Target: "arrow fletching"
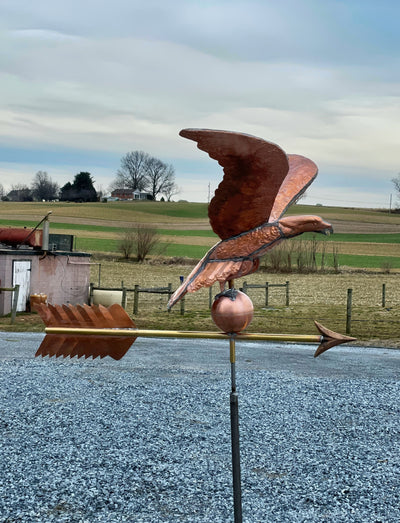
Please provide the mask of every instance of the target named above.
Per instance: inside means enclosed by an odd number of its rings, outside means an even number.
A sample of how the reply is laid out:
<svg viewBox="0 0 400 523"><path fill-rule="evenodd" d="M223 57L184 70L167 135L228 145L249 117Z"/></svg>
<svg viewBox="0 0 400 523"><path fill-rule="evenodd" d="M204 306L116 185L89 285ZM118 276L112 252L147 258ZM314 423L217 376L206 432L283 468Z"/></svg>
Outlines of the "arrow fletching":
<svg viewBox="0 0 400 523"><path fill-rule="evenodd" d="M79 305L75 306L69 305L46 305L39 302L35 307L46 327L82 328L105 329L135 329L135 324L120 305L114 304L107 308L101 305L97 306ZM109 356L117 360L121 359L129 349L136 339L136 335L120 337L117 330L115 336L108 336L96 335L88 336L75 333L53 334L47 334L34 356L79 357L92 358Z"/></svg>

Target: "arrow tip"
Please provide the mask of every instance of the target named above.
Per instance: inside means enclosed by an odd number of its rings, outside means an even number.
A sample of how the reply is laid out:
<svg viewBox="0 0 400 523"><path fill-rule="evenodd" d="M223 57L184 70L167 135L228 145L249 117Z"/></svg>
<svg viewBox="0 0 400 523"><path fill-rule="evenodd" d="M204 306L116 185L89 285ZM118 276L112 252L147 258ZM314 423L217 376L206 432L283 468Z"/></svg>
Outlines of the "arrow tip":
<svg viewBox="0 0 400 523"><path fill-rule="evenodd" d="M340 344L351 342L356 340L356 338L347 336L340 334L328 329L318 322L314 321L315 324L322 337L321 342L314 354L314 357L317 357L324 352L333 347Z"/></svg>

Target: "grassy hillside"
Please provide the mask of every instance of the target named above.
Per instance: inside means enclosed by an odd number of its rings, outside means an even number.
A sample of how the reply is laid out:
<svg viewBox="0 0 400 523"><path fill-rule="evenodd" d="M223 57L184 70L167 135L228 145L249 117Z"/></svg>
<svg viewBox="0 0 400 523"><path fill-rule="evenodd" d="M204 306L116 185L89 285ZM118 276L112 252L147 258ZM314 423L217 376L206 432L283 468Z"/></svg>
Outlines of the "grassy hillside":
<svg viewBox="0 0 400 523"><path fill-rule="evenodd" d="M209 226L207 212L207 204L180 202L130 202L84 203L0 202L0 226L35 226L48 211L52 210L50 231L75 235L75 249L92 252L117 252L117 244L123 230L134 223L146 223L156 228L161 237L160 253L169 256L185 256L191 258L200 258L218 239ZM366 209L357 209L301 205L294 205L288 214L317 214L333 224L335 232L328 241L337 246L341 265L370 268L400 268L400 215L387 213ZM331 255L327 254L328 264Z"/></svg>

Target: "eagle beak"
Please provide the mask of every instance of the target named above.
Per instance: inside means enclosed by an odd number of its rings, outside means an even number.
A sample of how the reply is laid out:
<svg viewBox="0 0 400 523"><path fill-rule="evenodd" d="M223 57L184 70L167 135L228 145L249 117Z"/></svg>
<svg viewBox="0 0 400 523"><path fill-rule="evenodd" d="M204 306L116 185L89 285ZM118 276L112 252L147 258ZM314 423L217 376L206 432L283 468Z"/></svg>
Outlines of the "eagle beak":
<svg viewBox="0 0 400 523"><path fill-rule="evenodd" d="M333 229L333 228L330 224L330 226L320 231L318 231L318 232L327 236L328 236L334 232Z"/></svg>
<svg viewBox="0 0 400 523"><path fill-rule="evenodd" d="M332 225L328 222L324 221L325 220L320 219L319 226L319 231L314 231L327 236L328 236L333 233L333 229Z"/></svg>

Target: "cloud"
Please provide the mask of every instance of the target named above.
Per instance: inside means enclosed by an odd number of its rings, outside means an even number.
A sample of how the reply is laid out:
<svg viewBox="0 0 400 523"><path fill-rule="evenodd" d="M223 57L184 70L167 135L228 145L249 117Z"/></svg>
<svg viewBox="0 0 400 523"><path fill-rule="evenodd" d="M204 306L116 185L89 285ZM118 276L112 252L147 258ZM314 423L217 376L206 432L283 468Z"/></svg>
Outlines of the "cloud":
<svg viewBox="0 0 400 523"><path fill-rule="evenodd" d="M279 143L285 150L309 156L317 162L322 172L347 169L362 183L363 175L375 180L377 188L389 174L398 172L399 104L398 7L396 2L349 1L283 0L277 4L253 0L184 1L172 0L168 3L152 0L145 2L117 0L113 3L97 0L63 2L46 0L38 3L4 0L0 9L1 80L0 147L26 151L26 164L37 165L28 159L28 151L59 151L58 165L72 163L62 159L63 154L87 154L87 162L106 172L115 170L104 161L103 151L108 151L115 159L130 150L141 149L177 165L177 174L186 184L188 175L198 173L202 184L216 169L205 155L177 135L183 127L205 127L243 131ZM179 171L180 159L192 162L193 168Z"/></svg>

